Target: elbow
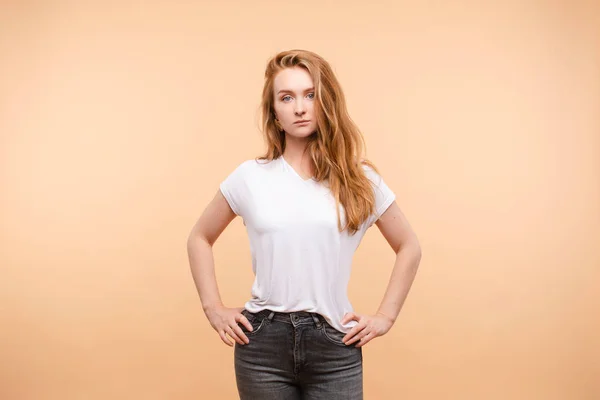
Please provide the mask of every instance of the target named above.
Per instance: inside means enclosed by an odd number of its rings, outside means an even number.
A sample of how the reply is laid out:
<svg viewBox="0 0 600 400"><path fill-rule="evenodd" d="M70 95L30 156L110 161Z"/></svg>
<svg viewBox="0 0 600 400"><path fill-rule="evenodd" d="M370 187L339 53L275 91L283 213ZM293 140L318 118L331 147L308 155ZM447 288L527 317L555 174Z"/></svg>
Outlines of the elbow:
<svg viewBox="0 0 600 400"><path fill-rule="evenodd" d="M191 250L192 250L194 242L194 236L192 233L190 233L187 238L186 245L186 247L189 254Z"/></svg>
<svg viewBox="0 0 600 400"><path fill-rule="evenodd" d="M211 242L202 234L194 227L189 234L186 243L188 252L192 251L195 248L200 245L207 245L211 248L213 243Z"/></svg>
<svg viewBox="0 0 600 400"><path fill-rule="evenodd" d="M421 248L419 244L417 244L415 251L415 255L417 262L417 266L419 262L420 263L422 256L422 252Z"/></svg>
<svg viewBox="0 0 600 400"><path fill-rule="evenodd" d="M402 244L396 249L396 253L398 256L401 252L404 253L409 253L419 262L422 256L422 250L419 242L415 239Z"/></svg>

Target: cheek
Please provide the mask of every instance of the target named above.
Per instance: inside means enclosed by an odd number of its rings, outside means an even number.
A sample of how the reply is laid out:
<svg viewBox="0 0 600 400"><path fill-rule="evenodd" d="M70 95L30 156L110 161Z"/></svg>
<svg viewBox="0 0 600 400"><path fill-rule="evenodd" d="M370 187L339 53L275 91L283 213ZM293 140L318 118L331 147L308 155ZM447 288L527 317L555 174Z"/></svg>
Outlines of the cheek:
<svg viewBox="0 0 600 400"><path fill-rule="evenodd" d="M293 107L288 107L290 108L284 109L281 112L282 121L283 121L288 124L293 124L298 118Z"/></svg>

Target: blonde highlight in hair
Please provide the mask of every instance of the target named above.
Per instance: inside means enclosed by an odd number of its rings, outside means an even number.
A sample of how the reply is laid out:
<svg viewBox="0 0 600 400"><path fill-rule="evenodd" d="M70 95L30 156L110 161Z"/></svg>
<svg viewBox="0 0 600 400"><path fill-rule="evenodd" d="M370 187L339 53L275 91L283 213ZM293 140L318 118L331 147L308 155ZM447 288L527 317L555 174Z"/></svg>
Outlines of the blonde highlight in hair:
<svg viewBox="0 0 600 400"><path fill-rule="evenodd" d="M280 52L270 59L267 64L261 104L261 117L262 131L267 147L266 153L257 159L272 160L281 156L285 149L285 133L277 127L274 112L274 78L282 69L299 67L305 69L312 78L315 89L315 110L317 122L317 131L308 138L307 151L313 163L316 181L321 182L326 180L335 199L339 232L347 228L350 235L355 233L374 210L375 199L372 185L361 165L367 166L378 172L375 166L363 156L366 147L362 133L349 116L343 91L328 62L318 55L310 51L296 49ZM340 212L340 203L345 211L346 224L342 226Z"/></svg>

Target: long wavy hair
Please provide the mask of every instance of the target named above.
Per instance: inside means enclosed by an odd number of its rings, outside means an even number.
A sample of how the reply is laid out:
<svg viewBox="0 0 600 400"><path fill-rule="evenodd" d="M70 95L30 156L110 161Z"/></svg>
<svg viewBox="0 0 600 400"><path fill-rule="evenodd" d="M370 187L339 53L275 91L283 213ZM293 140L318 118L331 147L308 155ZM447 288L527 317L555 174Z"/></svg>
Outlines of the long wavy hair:
<svg viewBox="0 0 600 400"><path fill-rule="evenodd" d="M366 165L378 173L377 168L362 155L366 152L366 145L362 134L349 115L343 91L328 62L312 51L295 49L278 53L269 60L265 72L265 78L260 109L261 113L261 128L267 147L266 153L256 159L265 160L274 160L283 154L286 144L284 131L280 131L275 123L274 104L274 77L283 69L297 67L304 68L312 78L315 89L315 111L317 122L317 131L308 137L307 151L314 165L314 179L318 182L327 181L335 200L339 232L348 229L348 234L353 235L374 210L375 204L374 192L372 184L364 172L362 165ZM342 227L340 211L340 203L345 211L346 223Z"/></svg>

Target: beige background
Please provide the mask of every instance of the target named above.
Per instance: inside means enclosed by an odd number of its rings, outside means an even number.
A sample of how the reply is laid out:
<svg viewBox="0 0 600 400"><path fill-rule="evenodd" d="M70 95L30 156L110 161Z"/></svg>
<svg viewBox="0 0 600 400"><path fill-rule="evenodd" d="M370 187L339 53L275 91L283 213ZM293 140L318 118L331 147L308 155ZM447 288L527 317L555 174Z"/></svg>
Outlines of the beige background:
<svg viewBox="0 0 600 400"><path fill-rule="evenodd" d="M264 148L258 129L258 109L265 62L278 51L300 47L318 52L331 63L345 90L351 115L365 134L369 157L378 165L420 238L423 250L421 267L400 317L390 332L364 348L366 399L487 399L593 400L600 396L600 7L595 1L436 2L229 2L51 2L3 2L0 11L0 244L0 399L235 399L236 395L232 349L223 344L205 318L189 272L185 244L189 230L226 175L242 161L260 154ZM350 296L358 313L377 311L395 256L375 226L367 234L355 257ZM240 306L248 299L252 280L248 242L242 221L236 218L214 247L220 292L228 306Z"/></svg>

